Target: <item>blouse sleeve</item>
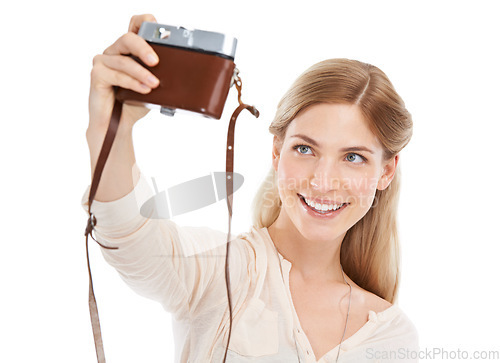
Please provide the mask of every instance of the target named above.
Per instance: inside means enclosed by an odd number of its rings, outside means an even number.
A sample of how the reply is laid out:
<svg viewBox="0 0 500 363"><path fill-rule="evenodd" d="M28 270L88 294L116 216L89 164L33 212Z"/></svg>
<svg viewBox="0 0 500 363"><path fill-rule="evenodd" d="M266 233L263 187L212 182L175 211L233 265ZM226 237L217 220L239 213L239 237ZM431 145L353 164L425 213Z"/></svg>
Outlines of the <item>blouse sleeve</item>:
<svg viewBox="0 0 500 363"><path fill-rule="evenodd" d="M118 249L100 249L107 262L116 269L122 279L138 294L160 302L166 310L174 314L177 319L185 319L226 301L227 297L224 277L227 234L205 227L180 227L169 219L151 218L155 212L154 207L146 211L141 207L155 195L141 172L139 179L130 193L120 199L109 202L93 201L91 209L97 220L94 232L95 239L106 246L118 247ZM230 266L246 266L249 251L232 242L230 252ZM239 268L230 268L231 287L238 284L243 276ZM81 203L83 208L88 212L88 201L89 187L84 193Z"/></svg>

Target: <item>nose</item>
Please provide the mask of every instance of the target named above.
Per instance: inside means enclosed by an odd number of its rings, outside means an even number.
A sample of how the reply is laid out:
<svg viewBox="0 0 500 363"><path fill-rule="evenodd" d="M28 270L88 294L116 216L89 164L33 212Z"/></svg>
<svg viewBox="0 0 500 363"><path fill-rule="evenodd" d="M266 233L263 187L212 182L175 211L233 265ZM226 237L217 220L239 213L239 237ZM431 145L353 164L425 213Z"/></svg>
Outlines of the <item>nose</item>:
<svg viewBox="0 0 500 363"><path fill-rule="evenodd" d="M317 192L322 194L326 194L331 191L340 189L340 184L341 176L337 166L334 162L330 162L326 160L322 161L319 161L314 171L313 177L310 180L310 184L313 189Z"/></svg>

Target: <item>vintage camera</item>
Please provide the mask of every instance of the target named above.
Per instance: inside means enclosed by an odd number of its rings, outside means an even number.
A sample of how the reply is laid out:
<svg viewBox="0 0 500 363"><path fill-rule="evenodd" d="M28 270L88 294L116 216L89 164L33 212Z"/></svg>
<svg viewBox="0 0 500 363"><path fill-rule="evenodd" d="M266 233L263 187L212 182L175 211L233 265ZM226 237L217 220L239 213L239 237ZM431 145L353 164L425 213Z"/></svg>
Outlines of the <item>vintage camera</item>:
<svg viewBox="0 0 500 363"><path fill-rule="evenodd" d="M150 22L144 22L141 26L138 35L145 39L152 47L159 57L160 61L156 66L152 67L147 66L136 57L132 57L150 71L160 80L160 84L148 94L141 94L130 90L117 87L115 91L117 99L125 103L145 105L150 108L159 108L163 114L172 115L179 109L195 112L211 118L219 119L222 114L225 102L235 74L235 65L234 61L237 39L219 33L200 30L189 30L184 28Z"/></svg>

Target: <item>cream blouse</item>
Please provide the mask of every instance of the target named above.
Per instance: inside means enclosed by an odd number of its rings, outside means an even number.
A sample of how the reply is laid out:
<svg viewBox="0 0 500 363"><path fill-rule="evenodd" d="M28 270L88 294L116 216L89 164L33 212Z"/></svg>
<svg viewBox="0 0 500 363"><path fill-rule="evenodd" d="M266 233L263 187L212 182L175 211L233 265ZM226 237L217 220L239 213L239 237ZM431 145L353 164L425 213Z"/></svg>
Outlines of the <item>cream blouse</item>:
<svg viewBox="0 0 500 363"><path fill-rule="evenodd" d="M226 233L205 227L182 227L167 219L146 218L141 213L141 208L154 194L142 172L132 191L120 199L110 202L93 202L92 209L97 221L94 235L99 242L109 246L119 246L117 250L101 249L106 261L116 269L123 280L138 294L157 301L171 314L176 348L175 362L222 362L229 325L229 314L225 278ZM302 328L293 305L289 285L290 262L277 252L266 228L254 228L233 238L230 247L230 275L233 310L233 323L227 363L267 362L335 362L339 346L334 348L322 357L316 357ZM418 354L418 336L413 324L396 304L381 312L369 311L369 320L354 334L341 344L339 362L415 362L417 359L406 359ZM89 187L80 202L87 212ZM142 213L149 216L153 213L151 209Z"/></svg>

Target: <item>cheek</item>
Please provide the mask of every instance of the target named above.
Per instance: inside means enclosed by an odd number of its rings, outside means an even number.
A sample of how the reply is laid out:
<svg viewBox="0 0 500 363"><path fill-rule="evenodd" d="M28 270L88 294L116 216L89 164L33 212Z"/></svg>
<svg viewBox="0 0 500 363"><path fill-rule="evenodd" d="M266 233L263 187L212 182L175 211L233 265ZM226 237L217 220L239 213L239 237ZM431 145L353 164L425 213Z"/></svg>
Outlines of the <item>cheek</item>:
<svg viewBox="0 0 500 363"><path fill-rule="evenodd" d="M279 182L287 189L298 189L302 185L307 185L308 175L306 170L303 165L287 158L283 158L280 162L278 166L278 174L277 172Z"/></svg>
<svg viewBox="0 0 500 363"><path fill-rule="evenodd" d="M309 181L307 172L304 167L293 161L283 158L279 162L277 174L278 182L278 189L282 203L289 206L296 203L298 199L296 194L307 188Z"/></svg>

